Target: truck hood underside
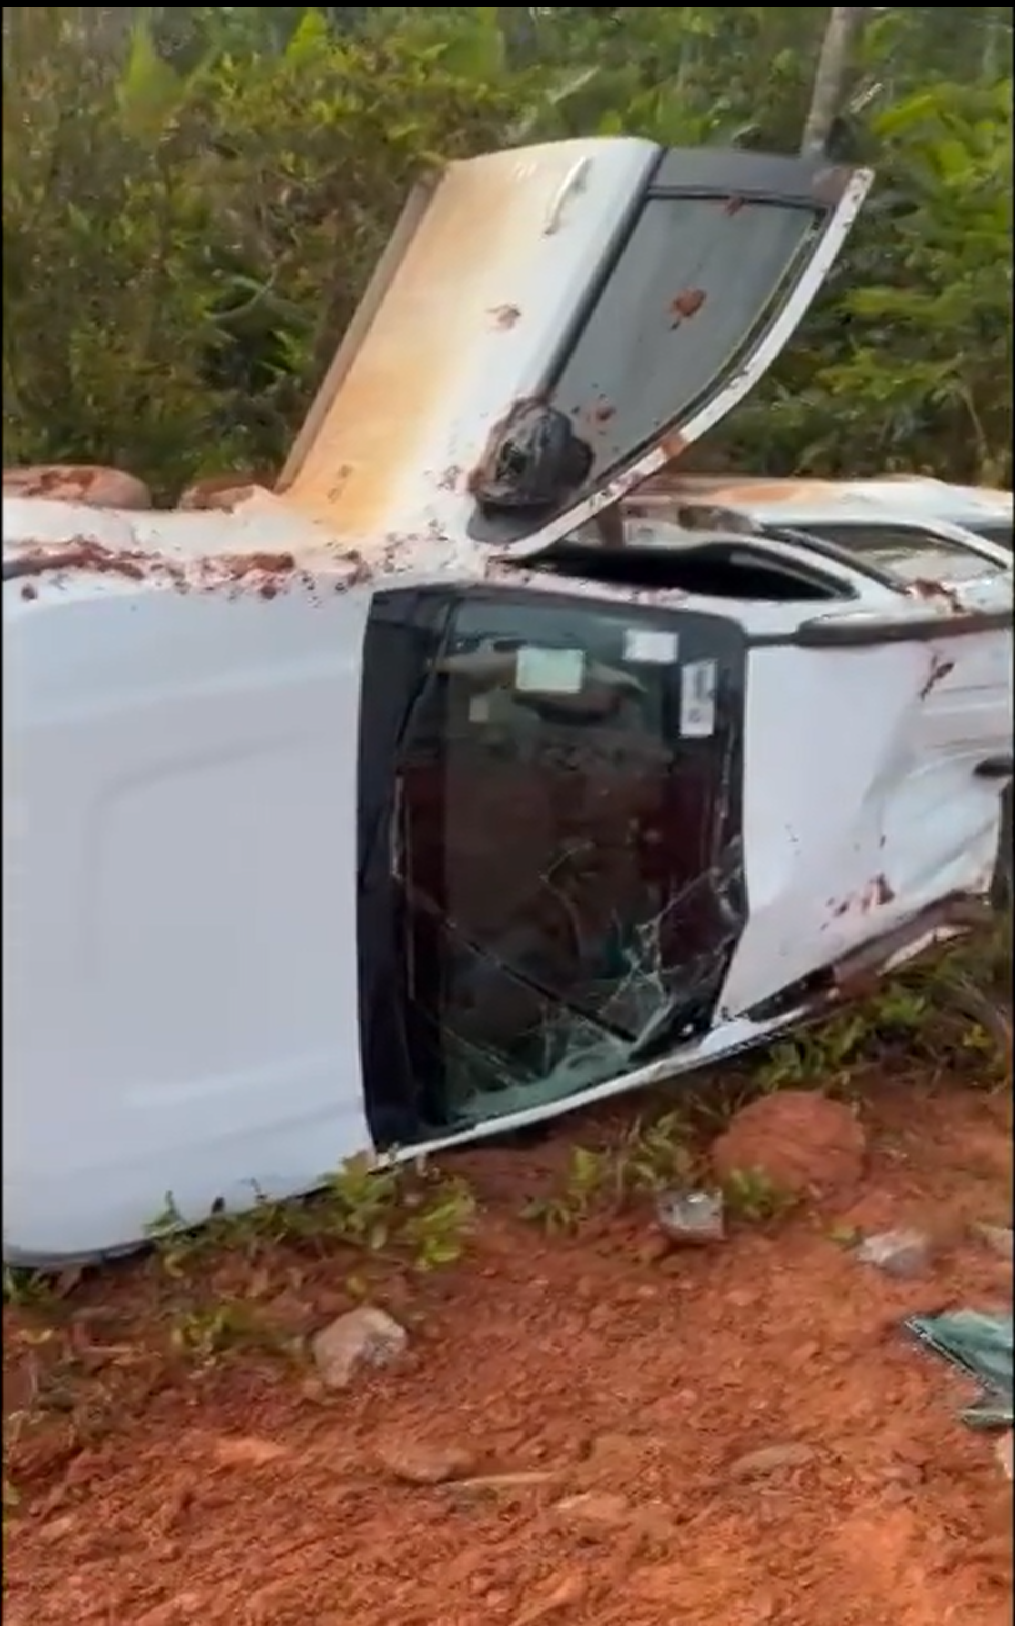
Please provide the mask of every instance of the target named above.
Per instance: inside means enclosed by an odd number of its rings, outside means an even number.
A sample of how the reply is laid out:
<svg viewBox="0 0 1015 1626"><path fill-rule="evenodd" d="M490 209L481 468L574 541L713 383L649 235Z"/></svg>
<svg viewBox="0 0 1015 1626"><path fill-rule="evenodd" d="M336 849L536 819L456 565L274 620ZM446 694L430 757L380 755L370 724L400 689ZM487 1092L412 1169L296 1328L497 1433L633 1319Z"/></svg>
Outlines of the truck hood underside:
<svg viewBox="0 0 1015 1626"><path fill-rule="evenodd" d="M634 138L561 142L454 163L413 195L307 418L279 483L279 491L349 544L383 557L403 543L483 544L528 557L613 503L713 426L750 390L787 344L834 261L871 183L871 174L813 161L740 152L666 150Z"/></svg>

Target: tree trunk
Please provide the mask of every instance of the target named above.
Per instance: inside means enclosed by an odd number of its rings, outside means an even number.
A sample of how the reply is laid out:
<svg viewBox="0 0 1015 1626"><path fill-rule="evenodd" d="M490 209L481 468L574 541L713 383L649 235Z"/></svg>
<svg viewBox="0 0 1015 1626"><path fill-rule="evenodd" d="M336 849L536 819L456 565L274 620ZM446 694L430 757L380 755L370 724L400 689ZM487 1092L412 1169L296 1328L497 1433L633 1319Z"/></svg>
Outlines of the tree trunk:
<svg viewBox="0 0 1015 1626"><path fill-rule="evenodd" d="M800 152L806 156L819 156L825 151L835 118L839 112L850 62L852 46L860 31L867 7L831 7L814 78L810 106L801 141Z"/></svg>

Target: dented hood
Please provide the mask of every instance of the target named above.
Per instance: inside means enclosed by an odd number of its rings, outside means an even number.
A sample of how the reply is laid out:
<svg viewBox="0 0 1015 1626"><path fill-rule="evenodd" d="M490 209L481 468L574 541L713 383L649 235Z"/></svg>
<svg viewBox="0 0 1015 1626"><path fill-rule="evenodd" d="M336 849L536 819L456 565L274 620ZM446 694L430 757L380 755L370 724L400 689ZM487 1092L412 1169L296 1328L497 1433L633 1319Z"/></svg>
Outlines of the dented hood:
<svg viewBox="0 0 1015 1626"><path fill-rule="evenodd" d="M676 151L632 138L561 142L454 163L413 195L294 446L278 488L347 543L383 551L410 539L473 540L522 557L537 552L617 500L709 429L742 399L785 347L831 266L870 186L871 173L804 159L710 150Z"/></svg>

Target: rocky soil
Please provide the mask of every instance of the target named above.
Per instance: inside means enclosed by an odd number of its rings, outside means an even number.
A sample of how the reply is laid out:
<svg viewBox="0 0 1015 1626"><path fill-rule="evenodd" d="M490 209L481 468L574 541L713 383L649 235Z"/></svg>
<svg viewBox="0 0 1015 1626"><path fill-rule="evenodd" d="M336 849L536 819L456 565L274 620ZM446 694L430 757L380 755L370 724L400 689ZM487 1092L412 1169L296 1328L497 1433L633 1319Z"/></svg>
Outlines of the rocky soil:
<svg viewBox="0 0 1015 1626"><path fill-rule="evenodd" d="M591 1204L577 1229L541 1223L571 1178L572 1144L617 1145L632 1113L565 1122L544 1144L471 1153L454 1165L479 1204L461 1261L423 1274L397 1258L357 1261L301 1240L242 1246L167 1271L165 1257L59 1284L57 1297L5 1310L8 1507L4 1626L591 1626L1001 1626L1011 1615L1010 1494L994 1441L966 1428L957 1417L970 1387L899 1329L906 1314L968 1304L987 1309L1011 1302L1011 1251L979 1226L1005 1227L1011 1204L1010 1098L960 1085L872 1079L852 1105L776 1096L734 1121L714 1152L728 1182L722 1229L687 1247L660 1229L652 1202ZM883 1235L908 1238L903 1269L859 1250Z"/></svg>

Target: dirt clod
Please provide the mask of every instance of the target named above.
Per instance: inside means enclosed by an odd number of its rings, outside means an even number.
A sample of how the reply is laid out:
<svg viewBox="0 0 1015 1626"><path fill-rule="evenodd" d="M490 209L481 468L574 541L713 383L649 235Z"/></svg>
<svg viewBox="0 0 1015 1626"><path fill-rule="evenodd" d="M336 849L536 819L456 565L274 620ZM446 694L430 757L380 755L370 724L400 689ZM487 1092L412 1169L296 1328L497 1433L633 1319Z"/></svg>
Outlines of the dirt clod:
<svg viewBox="0 0 1015 1626"><path fill-rule="evenodd" d="M58 464L12 467L3 469L3 489L5 494L14 497L29 497L83 504L89 507L144 511L152 508L151 494L145 482L126 472L115 468L89 465L65 465Z"/></svg>
<svg viewBox="0 0 1015 1626"><path fill-rule="evenodd" d="M712 1149L713 1168L721 1183L746 1173L763 1177L779 1192L795 1196L840 1194L855 1188L863 1172L866 1136L850 1108L816 1092L789 1090L757 1099L738 1112Z"/></svg>
<svg viewBox="0 0 1015 1626"><path fill-rule="evenodd" d="M997 1257L1009 1262L1013 1261L1013 1229L987 1224L977 1223L972 1228L973 1233L984 1246Z"/></svg>
<svg viewBox="0 0 1015 1626"><path fill-rule="evenodd" d="M814 1460L817 1454L814 1448L802 1442L787 1442L760 1448L735 1460L728 1469L728 1476L734 1480L741 1480L759 1478L785 1470L800 1467Z"/></svg>
<svg viewBox="0 0 1015 1626"><path fill-rule="evenodd" d="M254 1437L235 1436L220 1438L214 1442L212 1449L213 1460L220 1466L231 1468L259 1468L275 1462L289 1455L286 1447L270 1440Z"/></svg>
<svg viewBox="0 0 1015 1626"><path fill-rule="evenodd" d="M423 1439L397 1438L381 1441L377 1449L377 1458L382 1467L396 1478L416 1485L436 1485L467 1478L474 1471L476 1464L475 1453L465 1446L450 1444L430 1443Z"/></svg>
<svg viewBox="0 0 1015 1626"><path fill-rule="evenodd" d="M270 475L246 472L231 472L216 476L206 477L188 486L179 496L176 507L183 511L221 510L230 511L259 491L271 489L274 483Z"/></svg>

